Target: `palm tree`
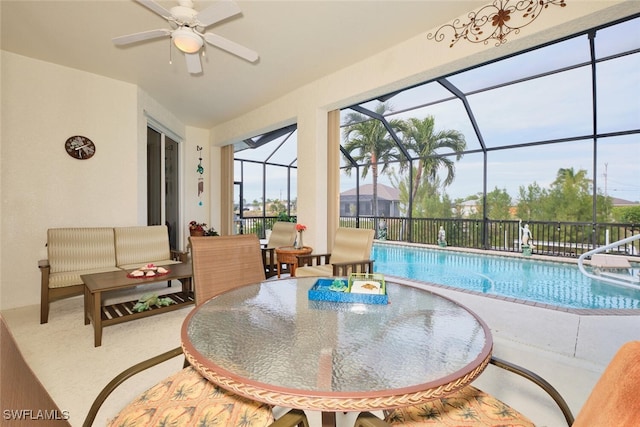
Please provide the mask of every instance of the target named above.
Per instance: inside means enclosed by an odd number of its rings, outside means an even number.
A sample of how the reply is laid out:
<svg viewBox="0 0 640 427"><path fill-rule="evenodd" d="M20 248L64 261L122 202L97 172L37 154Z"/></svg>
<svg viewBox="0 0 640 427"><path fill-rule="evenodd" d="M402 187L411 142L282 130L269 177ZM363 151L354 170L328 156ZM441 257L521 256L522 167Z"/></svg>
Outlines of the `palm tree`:
<svg viewBox="0 0 640 427"><path fill-rule="evenodd" d="M375 218L378 214L378 195L377 186L379 174L385 172L391 161L397 160L399 156L395 142L382 122L359 113L351 112L346 117L346 125L344 129L345 142L343 147L351 156L356 163L362 166L361 178L366 178L370 169L372 174L373 204L373 214ZM386 103L380 103L376 108L375 113L381 116L391 110ZM393 120L388 123L394 129L399 128L401 121ZM345 172L350 175L352 165L345 166Z"/></svg>
<svg viewBox="0 0 640 427"><path fill-rule="evenodd" d="M456 154L455 159L460 160L463 152L466 148L466 141L463 134L455 130L447 130L435 131L435 120L433 116L428 116L423 119L415 118L410 118L403 122L401 128L406 147L413 150L418 156L418 162L412 187L412 201L417 197L419 185L423 180L433 184L437 182L437 173L440 168L446 169L447 174L442 183L443 188L449 185L453 182L455 175L455 168L454 163L449 156L443 156L443 151L450 150Z"/></svg>
<svg viewBox="0 0 640 427"><path fill-rule="evenodd" d="M581 169L576 172L573 167L568 168L561 168L558 170L556 180L551 184L558 189L574 189L582 193L588 193L591 182L588 178L587 171L583 169Z"/></svg>
<svg viewBox="0 0 640 427"><path fill-rule="evenodd" d="M590 192L592 181L588 178L588 174L587 170L581 169L576 171L573 167L568 168L560 168L550 190L551 202L549 216L554 215L555 218L570 221L578 221L589 220L592 216L592 196Z"/></svg>
<svg viewBox="0 0 640 427"><path fill-rule="evenodd" d="M446 193L443 192L442 199L438 191L440 184L439 180L437 176L434 182L421 182L418 189L414 188L415 196L412 205L412 216L415 218L426 218L428 213L439 218L447 218L451 217L451 204ZM411 182L410 175L404 174L399 177L393 170L389 175L392 185L400 191L399 195L400 201L400 212L404 215L408 215L408 211L410 195ZM413 167L413 172L415 177L417 167Z"/></svg>

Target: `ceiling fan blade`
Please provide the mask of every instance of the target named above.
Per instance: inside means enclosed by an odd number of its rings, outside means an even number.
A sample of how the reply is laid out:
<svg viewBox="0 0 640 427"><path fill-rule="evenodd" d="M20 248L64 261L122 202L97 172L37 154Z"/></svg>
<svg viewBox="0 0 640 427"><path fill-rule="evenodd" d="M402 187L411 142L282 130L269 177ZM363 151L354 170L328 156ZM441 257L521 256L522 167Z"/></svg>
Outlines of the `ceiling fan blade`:
<svg viewBox="0 0 640 427"><path fill-rule="evenodd" d="M211 6L199 12L194 18L204 27L206 27L235 15L242 11L235 1L231 0L219 0Z"/></svg>
<svg viewBox="0 0 640 427"><path fill-rule="evenodd" d="M158 29L156 30L151 30L147 31L113 38L112 40L115 45L120 46L125 45L156 38L169 36L171 33L171 31L167 29Z"/></svg>
<svg viewBox="0 0 640 427"><path fill-rule="evenodd" d="M215 46L246 60L250 62L254 62L258 60L259 56L256 52L243 46L218 35L211 33L207 33L203 35L207 42Z"/></svg>
<svg viewBox="0 0 640 427"><path fill-rule="evenodd" d="M185 57L186 61L187 69L190 74L197 74L202 73L202 67L200 55L199 53L192 53L194 54L185 53Z"/></svg>
<svg viewBox="0 0 640 427"><path fill-rule="evenodd" d="M153 0L136 0L137 2L146 7L155 13L161 16L166 19L171 17L172 16L170 12L159 4Z"/></svg>

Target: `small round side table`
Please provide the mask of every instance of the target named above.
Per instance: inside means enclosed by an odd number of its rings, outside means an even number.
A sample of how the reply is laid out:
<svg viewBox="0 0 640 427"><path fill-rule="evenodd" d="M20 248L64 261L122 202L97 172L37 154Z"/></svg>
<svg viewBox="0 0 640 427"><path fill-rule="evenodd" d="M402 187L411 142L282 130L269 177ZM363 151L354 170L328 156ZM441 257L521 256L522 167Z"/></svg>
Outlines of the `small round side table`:
<svg viewBox="0 0 640 427"><path fill-rule="evenodd" d="M295 270L297 267L297 255L307 255L311 253L313 249L311 247L305 246L299 249L292 246L285 246L283 247L279 247L275 249L276 256L277 262L277 277L280 278L281 274L281 264L287 264L289 267L291 273L291 277L295 277Z"/></svg>

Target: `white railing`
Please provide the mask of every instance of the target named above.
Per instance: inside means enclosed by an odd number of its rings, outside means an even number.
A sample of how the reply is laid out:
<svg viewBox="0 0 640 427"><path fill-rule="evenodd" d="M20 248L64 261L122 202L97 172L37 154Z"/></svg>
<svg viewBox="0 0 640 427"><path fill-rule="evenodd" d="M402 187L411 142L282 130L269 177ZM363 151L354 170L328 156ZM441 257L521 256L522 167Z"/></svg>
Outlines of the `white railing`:
<svg viewBox="0 0 640 427"><path fill-rule="evenodd" d="M600 275L589 272L585 269L583 263L585 258L591 257L592 255L611 250L620 246L628 244L638 240L640 240L640 233L631 237L623 239L613 243L599 247L584 253L578 259L578 267L582 274L592 279L607 283L636 289L640 289L640 280L635 275L629 274L628 278L624 275L607 275ZM611 255L615 257L620 255Z"/></svg>

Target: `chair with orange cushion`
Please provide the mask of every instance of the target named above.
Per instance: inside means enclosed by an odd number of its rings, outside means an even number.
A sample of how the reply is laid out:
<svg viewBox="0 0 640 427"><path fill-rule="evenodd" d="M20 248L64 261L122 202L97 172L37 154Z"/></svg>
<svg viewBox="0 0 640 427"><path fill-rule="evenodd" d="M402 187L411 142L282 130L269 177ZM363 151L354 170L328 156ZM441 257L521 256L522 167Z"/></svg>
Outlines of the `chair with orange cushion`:
<svg viewBox="0 0 640 427"><path fill-rule="evenodd" d="M535 374L523 368L492 357L491 363L533 381L551 395L562 411L568 426L575 427L634 427L640 424L640 341L633 341L625 344L620 348L601 376L575 420L566 402L550 384ZM423 426L436 427L453 426L476 427L521 426L534 426L533 422L524 415L492 396L472 386L468 386L446 397L422 404L393 410L386 413L384 421L368 412L360 414L354 427Z"/></svg>
<svg viewBox="0 0 640 427"><path fill-rule="evenodd" d="M193 367L186 367L158 383L141 394L118 413L107 425L111 427L127 426L138 427L154 427L162 425L181 427L204 425L255 427L309 427L306 415L301 410L291 410L274 421L272 406L239 396L218 387L203 377ZM182 354L182 349L179 347L130 367L112 380L101 392L92 405L82 427L91 427L101 406L109 395L122 383L136 374Z"/></svg>

